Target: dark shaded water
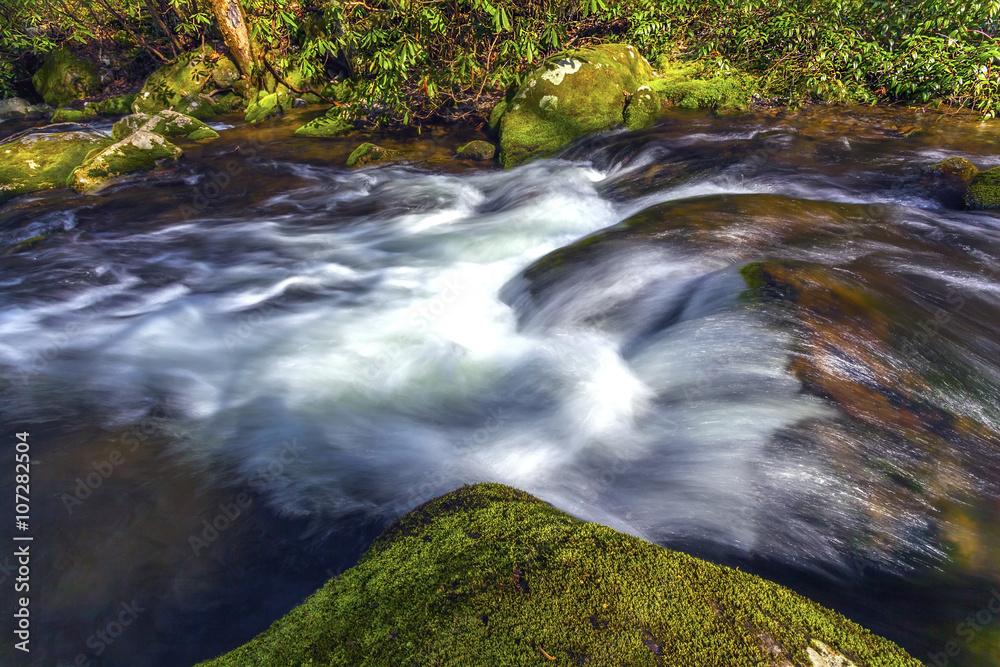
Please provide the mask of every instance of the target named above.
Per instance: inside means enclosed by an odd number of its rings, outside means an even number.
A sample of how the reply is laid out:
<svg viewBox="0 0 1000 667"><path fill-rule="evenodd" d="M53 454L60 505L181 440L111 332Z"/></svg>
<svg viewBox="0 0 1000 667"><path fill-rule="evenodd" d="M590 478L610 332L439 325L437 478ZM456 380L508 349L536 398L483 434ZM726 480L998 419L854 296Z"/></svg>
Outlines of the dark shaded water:
<svg viewBox="0 0 1000 667"><path fill-rule="evenodd" d="M308 141L291 137L292 122L261 133L233 127L165 172L125 182L96 198L58 191L0 206L0 232L8 249L0 259L0 355L4 438L28 430L32 440L33 653L9 664L71 665L79 654L100 665L187 665L244 642L358 557L389 519L464 482L491 480L519 486L578 516L775 579L892 638L928 664L1000 665L1000 560L1000 332L1000 221L994 214L962 212L921 176L924 166L956 154L984 168L1000 164L995 125L914 112L817 111L724 117L672 114L651 130L594 137L551 159L508 172L448 158L465 136L425 135L411 139L428 157L422 164L350 172L340 167L356 141ZM118 636L108 635L126 604L137 612Z"/></svg>

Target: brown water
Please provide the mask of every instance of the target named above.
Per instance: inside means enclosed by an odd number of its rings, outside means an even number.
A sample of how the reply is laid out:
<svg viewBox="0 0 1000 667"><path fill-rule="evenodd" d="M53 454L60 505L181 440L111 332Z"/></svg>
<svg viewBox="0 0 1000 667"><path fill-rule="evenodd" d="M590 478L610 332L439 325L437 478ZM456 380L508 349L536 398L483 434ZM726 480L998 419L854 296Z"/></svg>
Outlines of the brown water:
<svg viewBox="0 0 1000 667"><path fill-rule="evenodd" d="M1000 164L996 124L911 110L818 109L727 117L676 113L644 132L607 134L575 144L558 157L509 171L449 157L474 132L428 132L384 141L420 150L423 163L353 172L341 167L358 140L308 141L291 135L301 117L262 128L227 127L216 143L187 146L182 162L90 198L63 191L19 198L0 207L5 253L0 259L0 353L3 423L9 433L29 431L32 443L33 651L26 661L2 634L8 664L71 665L79 654L99 665L187 665L244 642L358 557L391 517L464 482L491 480L517 485L574 514L778 580L896 641L929 665L1000 665L1000 565L1000 274L1000 225L995 214L957 211L953 194L932 189L921 170L946 156L965 156L982 168ZM134 611L134 623L117 627L123 603Z"/></svg>

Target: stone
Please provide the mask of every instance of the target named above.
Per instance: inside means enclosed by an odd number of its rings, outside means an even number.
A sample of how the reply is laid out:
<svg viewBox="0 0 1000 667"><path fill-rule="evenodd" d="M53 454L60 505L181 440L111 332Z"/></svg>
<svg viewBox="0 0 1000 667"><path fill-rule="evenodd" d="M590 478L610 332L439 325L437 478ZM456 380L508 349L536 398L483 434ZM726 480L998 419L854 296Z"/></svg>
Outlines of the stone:
<svg viewBox="0 0 1000 667"><path fill-rule="evenodd" d="M967 209L974 210L989 210L1000 209L1000 166L977 173L972 180L964 196L964 204Z"/></svg>
<svg viewBox="0 0 1000 667"><path fill-rule="evenodd" d="M45 105L33 105L21 98L13 97L0 100L0 122L8 120L37 119L49 118L52 114L52 110Z"/></svg>
<svg viewBox="0 0 1000 667"><path fill-rule="evenodd" d="M0 146L0 199L18 194L66 186L67 180L73 170L85 160L86 156L96 150L104 149L112 143L111 139L92 132L75 131L49 134L34 133Z"/></svg>
<svg viewBox="0 0 1000 667"><path fill-rule="evenodd" d="M95 95L100 91L101 79L94 64L84 59L74 56L65 46L47 54L41 67L31 79L35 88L42 96L47 104L58 107L67 105L73 101Z"/></svg>
<svg viewBox="0 0 1000 667"><path fill-rule="evenodd" d="M365 142L352 152L348 158L346 165L350 168L354 168L370 166L376 164L386 164L404 162L409 161L409 155L403 151L385 148L369 142Z"/></svg>
<svg viewBox="0 0 1000 667"><path fill-rule="evenodd" d="M319 117L298 128L295 132L296 136L317 137L334 137L349 133L355 129L353 122L348 119L338 116L328 114Z"/></svg>
<svg viewBox="0 0 1000 667"><path fill-rule="evenodd" d="M218 133L200 120L193 118L171 110L163 110L153 115L145 114L133 114L119 120L112 128L112 138L116 141L123 139L137 131L151 132L166 138L183 137L193 141L201 141L214 139L219 137Z"/></svg>
<svg viewBox="0 0 1000 667"><path fill-rule="evenodd" d="M51 118L51 123L68 122L81 122L100 115L96 104L87 105L80 109L62 108L56 109Z"/></svg>
<svg viewBox="0 0 1000 667"><path fill-rule="evenodd" d="M661 102L659 95L648 85L642 85L634 93L624 111L624 122L627 128L634 130L643 129L652 125L656 116L660 112Z"/></svg>
<svg viewBox="0 0 1000 667"><path fill-rule="evenodd" d="M96 192L120 175L152 169L162 161L177 160L183 152L158 134L139 130L99 152L92 152L83 163L72 172L67 183L79 192L90 193Z"/></svg>
<svg viewBox="0 0 1000 667"><path fill-rule="evenodd" d="M199 118L211 117L217 113L210 98L202 94L209 84L214 84L213 74L219 59L213 60L215 54L211 47L206 46L180 55L175 63L161 67L149 76L133 102L132 109L134 113L155 113L163 109L172 108L187 115Z"/></svg>
<svg viewBox="0 0 1000 667"><path fill-rule="evenodd" d="M623 125L623 109L628 98L653 77L653 70L647 61L631 45L609 44L565 51L554 56L532 74L507 104L499 121L501 161L504 167L511 167L522 163L531 157L550 154L581 136Z"/></svg>
<svg viewBox="0 0 1000 667"><path fill-rule="evenodd" d="M481 161L485 161L492 160L496 154L496 147L492 144L486 141L480 140L476 140L467 143L459 147L456 152L456 156L460 158Z"/></svg>

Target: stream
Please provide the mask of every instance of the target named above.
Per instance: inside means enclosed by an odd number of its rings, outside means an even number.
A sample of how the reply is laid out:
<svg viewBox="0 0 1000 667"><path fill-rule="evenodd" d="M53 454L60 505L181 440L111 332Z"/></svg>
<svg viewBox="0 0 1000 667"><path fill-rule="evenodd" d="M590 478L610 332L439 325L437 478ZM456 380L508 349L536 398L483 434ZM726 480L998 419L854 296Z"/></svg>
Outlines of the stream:
<svg viewBox="0 0 1000 667"><path fill-rule="evenodd" d="M351 566L390 520L462 484L493 480L524 489L571 514L777 581L892 639L928 665L1000 665L1000 512L1000 216L959 210L954 196L927 182L923 168L946 157L965 156L982 169L1000 165L1000 140L994 123L909 109L868 110L821 108L725 116L677 111L644 132L614 132L578 141L558 155L511 170L450 158L472 131L432 132L382 142L422 150L423 162L351 171L341 165L359 141L293 138L294 118L260 129L224 124L215 143L185 146L185 159L161 171L127 178L97 197L64 190L17 198L0 206L0 422L12 451L16 432L30 432L32 459L32 653L1 664L173 667L212 657L252 638L331 577ZM0 566L4 654L12 656L12 577ZM14 496L13 464L0 477L3 497ZM7 508L0 536L10 546L14 518Z"/></svg>

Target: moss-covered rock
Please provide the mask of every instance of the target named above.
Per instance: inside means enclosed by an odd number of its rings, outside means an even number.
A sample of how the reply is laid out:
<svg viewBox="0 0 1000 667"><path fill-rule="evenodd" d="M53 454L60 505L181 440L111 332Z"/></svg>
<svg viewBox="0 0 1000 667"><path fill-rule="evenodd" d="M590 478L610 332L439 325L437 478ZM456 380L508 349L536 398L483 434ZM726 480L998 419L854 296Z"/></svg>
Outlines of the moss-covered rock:
<svg viewBox="0 0 1000 667"><path fill-rule="evenodd" d="M629 101L623 115L625 125L631 130L643 129L652 125L656 116L660 112L661 102L659 95L648 85L643 85L638 88Z"/></svg>
<svg viewBox="0 0 1000 667"><path fill-rule="evenodd" d="M46 55L41 67L31 79L35 88L42 96L47 104L54 106L64 106L75 100L84 98L95 94L100 91L101 81L96 68L93 63L75 56L64 46Z"/></svg>
<svg viewBox="0 0 1000 667"><path fill-rule="evenodd" d="M123 139L137 131L151 132L167 138L176 137L182 137L195 141L203 141L218 138L218 133L200 120L187 116L171 110L163 110L153 115L145 114L133 114L119 120L112 128L112 138L116 141Z"/></svg>
<svg viewBox="0 0 1000 667"><path fill-rule="evenodd" d="M98 134L87 132L75 131L50 134L32 134L9 143L0 145L0 199L17 194L65 186L68 178L75 168L82 163L89 153L106 148L113 141Z"/></svg>
<svg viewBox="0 0 1000 667"><path fill-rule="evenodd" d="M160 161L177 159L182 153L180 149L167 141L160 135L140 130L98 152L89 153L85 162L74 170L67 181L68 185L81 192L96 192L117 176L137 171L153 169Z"/></svg>
<svg viewBox="0 0 1000 667"><path fill-rule="evenodd" d="M336 137L350 132L354 130L354 125L352 121L342 116L330 115L323 115L313 120L298 128L294 133L299 136L316 137Z"/></svg>
<svg viewBox="0 0 1000 667"><path fill-rule="evenodd" d="M657 63L660 76L649 82L650 87L666 102L677 107L688 109L707 108L725 110L741 110L747 108L751 97L757 89L756 80L748 75L732 72L720 72L697 62L678 62L663 58Z"/></svg>
<svg viewBox="0 0 1000 667"><path fill-rule="evenodd" d="M275 92L260 91L256 99L248 104L245 119L249 123L256 123L271 117L283 114L287 110L291 108L293 103L293 98L288 94L287 89L283 85L279 85Z"/></svg>
<svg viewBox="0 0 1000 667"><path fill-rule="evenodd" d="M921 181L922 185L944 204L950 206L961 206L968 187L979 171L970 161L960 157L951 157L927 167L923 172Z"/></svg>
<svg viewBox="0 0 1000 667"><path fill-rule="evenodd" d="M346 165L351 168L358 168L378 164L385 164L405 162L410 161L412 156L404 151L385 148L369 142L365 142L352 152L347 160Z"/></svg>
<svg viewBox="0 0 1000 667"><path fill-rule="evenodd" d="M134 93L129 93L110 98L103 102L102 113L106 115L123 115L131 113L131 108L136 96Z"/></svg>
<svg viewBox="0 0 1000 667"><path fill-rule="evenodd" d="M99 111L96 105L90 104L79 109L67 108L63 107L55 110L51 118L51 123L68 122L81 122L95 117L99 115Z"/></svg>
<svg viewBox="0 0 1000 667"><path fill-rule="evenodd" d="M33 105L24 99L13 97L0 100L0 122L8 120L37 119L49 118L52 114L52 109L45 105Z"/></svg>
<svg viewBox="0 0 1000 667"><path fill-rule="evenodd" d="M506 167L516 166L533 156L550 154L582 135L619 126L623 123L623 109L628 98L654 75L649 64L631 45L609 44L565 51L550 58L542 67L532 74L507 105L500 120L501 163Z"/></svg>
<svg viewBox="0 0 1000 667"><path fill-rule="evenodd" d="M232 87L236 81L242 78L237 67L230 58L223 56L216 61L214 69L212 71L212 77L216 85L220 89L227 89Z"/></svg>
<svg viewBox="0 0 1000 667"><path fill-rule="evenodd" d="M965 194L964 201L965 207L972 210L985 210L1000 209L1000 166L977 173L972 180Z"/></svg>
<svg viewBox="0 0 1000 667"><path fill-rule="evenodd" d="M917 667L921 664L892 643L789 590L749 574L675 552L597 524L582 522L523 492L496 483L464 487L421 506L389 527L356 566L333 580L251 642L219 658L201 664L205 667L437 665L441 666L560 664L627 665L682 665L686 667L848 666Z"/></svg>
<svg viewBox="0 0 1000 667"><path fill-rule="evenodd" d="M474 140L459 147L456 152L456 156L460 158L481 161L485 161L492 160L496 154L496 147L489 142L481 140Z"/></svg>
<svg viewBox="0 0 1000 667"><path fill-rule="evenodd" d="M187 115L199 118L211 117L219 112L205 91L214 87L213 75L218 63L222 60L209 46L181 54L175 63L162 67L149 76L134 101L132 107L132 112L153 114L163 109L171 108Z"/></svg>

